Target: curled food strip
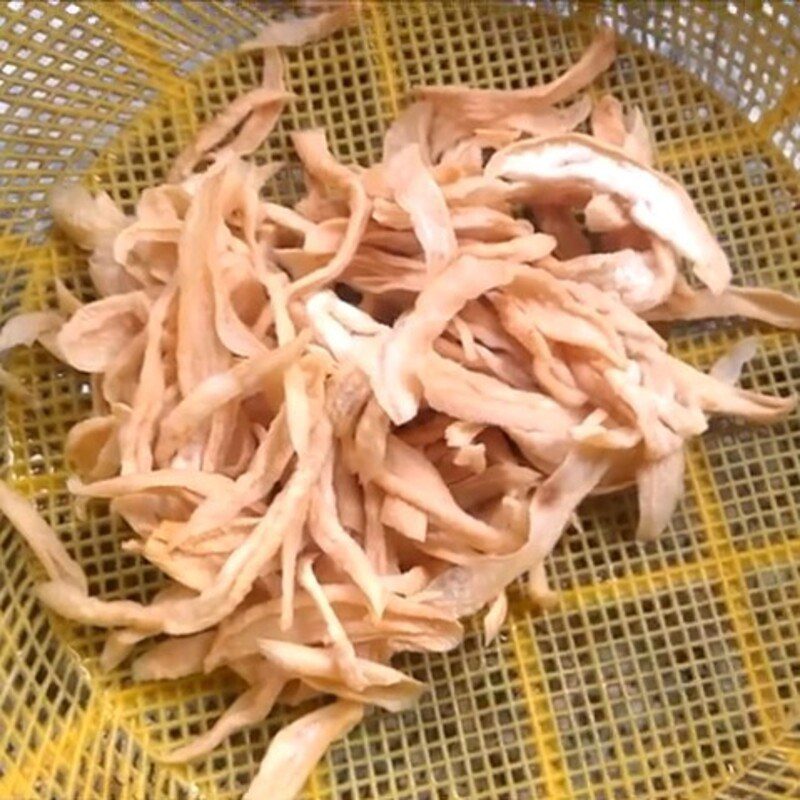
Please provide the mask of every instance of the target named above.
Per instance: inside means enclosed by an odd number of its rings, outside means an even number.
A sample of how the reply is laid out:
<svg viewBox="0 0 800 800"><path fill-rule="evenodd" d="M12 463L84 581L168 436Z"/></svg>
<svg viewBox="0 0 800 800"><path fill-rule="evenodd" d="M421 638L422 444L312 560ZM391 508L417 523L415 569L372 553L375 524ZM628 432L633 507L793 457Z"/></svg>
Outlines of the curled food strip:
<svg viewBox="0 0 800 800"><path fill-rule="evenodd" d="M165 640L157 644L133 662L132 669L134 680L141 681L175 679L196 673L202 672L204 660L213 641L214 633L207 631L190 636Z"/></svg>
<svg viewBox="0 0 800 800"><path fill-rule="evenodd" d="M491 126L495 120L512 114L550 106L569 98L587 86L613 62L616 52L614 33L604 28L596 36L579 61L554 81L543 85L517 90L497 90L491 89L479 90L456 86L424 87L419 90L420 97L433 103L435 107L453 117L467 120L476 127Z"/></svg>
<svg viewBox="0 0 800 800"><path fill-rule="evenodd" d="M221 142L239 125L249 117L251 119L267 110L271 112L273 107L278 106L291 97L288 93L268 87L259 87L235 99L226 109L203 126L194 140L178 157L174 163L169 176L171 181L178 181L187 177L205 154ZM235 139L231 149L239 155L247 155L254 149L248 135L240 145ZM265 133L269 133L270 125L264 125Z"/></svg>
<svg viewBox="0 0 800 800"><path fill-rule="evenodd" d="M419 145L409 144L392 157L386 166L389 185L399 206L409 214L416 235L425 254L428 269L436 273L447 266L453 258L457 249L457 241L443 193L423 161Z"/></svg>
<svg viewBox="0 0 800 800"><path fill-rule="evenodd" d="M0 480L0 511L24 537L51 580L61 582L82 593L87 592L87 579L80 565L73 560L53 529L41 518L29 502L5 483Z"/></svg>
<svg viewBox="0 0 800 800"><path fill-rule="evenodd" d="M380 706L392 711L400 711L412 704L424 690L423 684L390 667L359 657L356 661L359 672L363 675L364 687L359 690L340 690L337 694L348 699ZM261 652L270 662L286 673L299 675L311 685L323 691L331 684L342 680L336 656L330 649L315 648L287 642L268 640L261 640L258 645Z"/></svg>
<svg viewBox="0 0 800 800"><path fill-rule="evenodd" d="M149 313L150 303L145 292L138 291L124 294L117 294L82 306L61 328L56 340L60 351L71 366L82 371L97 373L107 371L113 360L135 336L143 329Z"/></svg>
<svg viewBox="0 0 800 800"><path fill-rule="evenodd" d="M448 322L469 300L477 298L489 290L513 281L515 271L514 266L502 261L483 261L465 255L430 282L417 298L413 311L399 323L384 344L380 360L381 382L376 385L379 400L393 421L399 424L407 421L415 415L418 407L419 384L414 372L416 362L430 350L436 338L442 333ZM552 240L544 236L545 247L552 247Z"/></svg>
<svg viewBox="0 0 800 800"><path fill-rule="evenodd" d="M354 4L350 2L341 2L338 6L318 14L284 20L277 20L270 23L254 38L240 45L239 49L243 51L277 47L288 48L298 48L321 40L354 23L358 19Z"/></svg>
<svg viewBox="0 0 800 800"><path fill-rule="evenodd" d="M600 140L619 147L634 160L648 167L653 166L654 158L648 130L640 109L635 108L626 119L622 103L611 95L604 95L594 106L591 113L592 134Z"/></svg>
<svg viewBox="0 0 800 800"><path fill-rule="evenodd" d="M683 493L684 463L684 452L679 449L659 459L643 464L636 474L640 515L636 535L640 541L650 541L656 539L668 524Z"/></svg>
<svg viewBox="0 0 800 800"><path fill-rule="evenodd" d="M594 138L580 134L520 141L493 155L486 169L487 176L565 188L585 188L610 194L621 203L634 222L667 242L679 253L692 261L695 273L714 294L720 294L730 282L731 272L725 253L697 212L686 191L673 180L653 170L645 168L616 148L598 143Z"/></svg>
<svg viewBox="0 0 800 800"><path fill-rule="evenodd" d="M508 612L507 586L526 574L531 599L544 610L559 602L548 582L547 560L568 524L582 535L578 515L584 497L631 488L639 493L638 539L650 541L666 527L682 495L686 442L706 430L711 414L731 414L759 424L781 419L795 408L796 398L765 395L736 385L756 346L746 338L705 373L669 354L667 343L649 323L732 315L799 330L800 302L772 289L729 286L728 260L682 188L657 170L644 117L606 96L593 106L582 90L614 59L613 35L602 30L582 58L552 83L511 91L432 86L388 128L382 157L370 165L339 163L321 130L292 131L307 192L291 207L277 200L269 181L282 165L244 162L270 133L288 96L279 47L300 47L357 19L348 6L273 24L244 48L263 50L263 80L204 127L173 166L174 182L146 188L129 218L107 196L72 187L53 193L56 224L86 253L98 299L83 303L56 282L57 308L24 313L0 329L0 352L39 341L56 357L91 376L92 412L66 436L67 486L81 511L103 499L133 530L121 550L147 560L166 576L165 587L148 603L90 595L87 579L52 529L20 494L0 482L0 511L20 531L47 575L36 591L42 603L68 619L110 629L100 664L112 670L148 638L164 637L132 662L136 680L172 680L225 667L247 686L206 732L162 757L169 763L202 757L243 726L260 724L273 708L328 694L335 702L300 717L274 736L246 798L294 798L328 745L361 721L366 705L397 712L416 702L425 687L389 664L394 653L450 651L464 640L459 618L483 610L486 642L499 635ZM708 288L691 289L680 270L683 255ZM570 133L591 111L593 136ZM20 383L9 358L6 388Z"/></svg>
<svg viewBox="0 0 800 800"><path fill-rule="evenodd" d="M34 342L39 341L43 343L47 342L47 336L60 329L64 322L63 316L55 312L43 311L23 314L11 318L0 330L0 355L18 346L32 346Z"/></svg>
<svg viewBox="0 0 800 800"><path fill-rule="evenodd" d="M121 212L107 193L101 192L94 196L85 188L75 183L54 189L50 196L52 212L57 225L78 247L88 251L95 250L117 235L127 224L126 216Z"/></svg>
<svg viewBox="0 0 800 800"><path fill-rule="evenodd" d="M166 755L162 755L160 760L166 763L180 763L195 759L210 752L229 736L246 726L255 724L265 719L274 705L285 684L285 677L279 672L274 672L265 675L262 683L258 683L245 690L222 715L210 730L187 745L176 749Z"/></svg>
<svg viewBox="0 0 800 800"><path fill-rule="evenodd" d="M497 637L508 613L508 602L506 593L503 590L497 597L490 607L484 619L484 641L488 645Z"/></svg>
<svg viewBox="0 0 800 800"><path fill-rule="evenodd" d="M387 165L391 158L409 145L417 144L422 162L428 167L431 163L430 145L429 138L432 121L433 107L430 102L418 102L410 105L392 122L384 138L383 149L383 164ZM387 180L389 169L382 169L379 173L382 181Z"/></svg>
<svg viewBox="0 0 800 800"><path fill-rule="evenodd" d="M721 357L714 363L709 371L709 375L716 379L732 385L736 384L740 378L744 368L756 355L758 351L758 340L754 337L749 337L740 341L727 353Z"/></svg>
<svg viewBox="0 0 800 800"><path fill-rule="evenodd" d="M554 473L535 491L529 512L530 528L527 542L515 552L501 556L485 556L477 558L468 565L454 567L442 573L428 587L435 607L445 609L457 617L474 613L494 598L517 577L541 564L554 546L574 509L597 485L608 468L608 461L589 450L576 449L572 451Z"/></svg>
<svg viewBox="0 0 800 800"><path fill-rule="evenodd" d="M324 266L299 279L292 284L291 293L295 294L320 288L339 277L351 260L366 229L371 209L371 205L362 184L352 172L336 162L327 147L324 131L314 130L294 133L293 142L298 154L312 178L320 182L346 194L350 215L339 249L330 261Z"/></svg>
<svg viewBox="0 0 800 800"><path fill-rule="evenodd" d="M386 593L365 553L350 536L340 523L338 519L331 472L332 468L332 461L328 460L322 470L321 484L311 502L311 534L318 547L325 553L345 572L349 574L368 599L373 610L378 617L382 615L386 602Z"/></svg>
<svg viewBox="0 0 800 800"><path fill-rule="evenodd" d="M260 800L267 795L274 800L293 800L299 793L313 768L332 742L348 733L363 718L364 708L363 704L346 701L337 701L300 718L280 731L272 740L253 782L242 800Z"/></svg>
<svg viewBox="0 0 800 800"><path fill-rule="evenodd" d="M302 350L307 337L302 335L285 346L241 362L225 373L210 376L182 400L161 423L159 444L156 450L156 459L160 462L166 462L193 430L218 409L238 398L245 399L257 390L273 373L283 373Z"/></svg>
<svg viewBox="0 0 800 800"><path fill-rule="evenodd" d="M30 346L38 341L57 357L63 360L64 356L57 343L56 334L65 321L59 313L48 311L21 314L8 320L0 331L0 356L18 346ZM30 395L21 381L0 366L0 388L4 388L18 397L29 399Z"/></svg>
<svg viewBox="0 0 800 800"><path fill-rule="evenodd" d="M687 288L679 294L675 294L662 305L647 311L646 318L651 321L695 320L731 316L739 316L760 321L779 328L794 330L800 330L800 300L784 293L772 289L762 288L731 286L720 294L714 294L706 290L693 291Z"/></svg>
<svg viewBox="0 0 800 800"><path fill-rule="evenodd" d="M112 477L119 471L121 464L119 433L119 420L113 415L88 418L77 423L68 432L64 447L67 464L82 480L94 481Z"/></svg>

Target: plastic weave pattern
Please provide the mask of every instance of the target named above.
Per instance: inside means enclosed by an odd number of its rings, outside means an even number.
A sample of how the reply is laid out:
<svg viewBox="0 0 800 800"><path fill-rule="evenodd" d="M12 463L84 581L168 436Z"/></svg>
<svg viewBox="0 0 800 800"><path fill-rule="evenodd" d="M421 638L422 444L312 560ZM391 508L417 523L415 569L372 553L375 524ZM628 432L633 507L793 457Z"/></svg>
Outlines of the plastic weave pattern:
<svg viewBox="0 0 800 800"><path fill-rule="evenodd" d="M550 581L560 589L560 606L545 615L534 612L518 592L503 637L486 648L474 626L460 649L446 656L406 657L401 665L433 688L418 707L401 715L374 714L331 751L308 785L309 799L486 800L665 798L800 798L800 417L759 430L719 421L690 451L686 499L662 540L644 547L632 541L636 507L632 495L593 500L585 507L583 532L566 535L550 564ZM598 22L612 26L622 35L621 55L600 88L642 106L657 138L660 166L687 186L732 259L738 281L800 290L800 6L782 0L612 4L559 0L543 4L399 3L368 4L358 26L288 56L288 84L299 96L258 158L287 157L290 129L324 125L339 159L364 163L378 155L384 129L413 86L424 82L513 87L554 77L583 50ZM79 0L2 0L0 7L0 292L2 317L52 303L54 274L90 297L83 256L50 228L45 195L53 183L75 176L104 189L128 209L143 188L163 178L166 166L203 120L260 78L258 56L233 51L281 9L267 1ZM0 800L221 800L235 797L248 782L282 716L235 736L209 758L181 768L157 763L159 749L206 729L235 694L229 677L217 674L166 684L133 685L125 669L104 675L97 665L102 634L48 617L34 600L32 586L41 574L28 550L3 520L0 536ZM66 492L62 443L70 426L90 411L89 383L37 349L17 351L7 365L37 398L31 406L5 398L0 453L4 477L34 499L90 575L92 593L148 599L158 587L158 571L120 551L121 526L100 509L79 521ZM724 323L681 328L672 336L675 353L706 365L740 336L763 333L761 353L747 370L744 383L783 393L800 388L800 352L796 336ZM281 199L290 200L300 189L297 170L288 169L278 186Z"/></svg>

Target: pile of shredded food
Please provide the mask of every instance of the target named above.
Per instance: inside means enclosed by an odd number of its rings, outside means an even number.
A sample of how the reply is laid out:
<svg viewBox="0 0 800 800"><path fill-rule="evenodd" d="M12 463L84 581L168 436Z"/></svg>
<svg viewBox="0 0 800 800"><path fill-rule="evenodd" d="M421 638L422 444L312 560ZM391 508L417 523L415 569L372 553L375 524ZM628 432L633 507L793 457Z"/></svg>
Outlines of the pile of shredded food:
<svg viewBox="0 0 800 800"><path fill-rule="evenodd" d="M594 102L583 91L615 58L614 36L601 30L581 59L553 82L514 91L424 86L385 135L382 159L368 167L338 163L322 130L295 130L291 139L305 173L307 192L293 207L271 201L270 181L282 165L245 161L269 135L290 95L284 84L280 48L305 44L353 21L348 9L272 25L247 47L264 51L263 82L208 122L175 161L167 183L144 189L130 217L106 196L70 186L52 198L56 223L86 252L98 300L84 304L59 282L59 309L16 317L0 333L0 349L39 341L68 365L91 375L95 411L68 434L65 448L77 510L100 498L131 527L123 548L162 569L166 583L149 604L90 596L82 569L26 500L2 484L0 508L30 544L49 577L37 589L41 603L72 621L110 629L101 661L110 670L132 654L135 680L166 680L227 666L248 686L205 734L163 757L172 763L204 756L238 729L262 722L274 706L334 697L275 735L246 798L293 798L329 744L352 729L371 706L398 712L415 702L425 686L390 665L394 653L450 651L462 641L461 617L483 610L486 639L497 635L507 612L506 586L525 575L533 600L546 606L554 600L544 569L548 557L585 497L635 486L639 500L638 539L651 540L665 528L682 493L686 440L703 432L714 413L765 424L788 415L796 401L743 390L735 383L756 345L748 338L705 373L675 358L651 323L737 315L788 328L800 328L800 302L773 290L731 287L729 261L682 186L653 167L653 145L642 114L607 95ZM22 389L6 374L7 391Z"/></svg>

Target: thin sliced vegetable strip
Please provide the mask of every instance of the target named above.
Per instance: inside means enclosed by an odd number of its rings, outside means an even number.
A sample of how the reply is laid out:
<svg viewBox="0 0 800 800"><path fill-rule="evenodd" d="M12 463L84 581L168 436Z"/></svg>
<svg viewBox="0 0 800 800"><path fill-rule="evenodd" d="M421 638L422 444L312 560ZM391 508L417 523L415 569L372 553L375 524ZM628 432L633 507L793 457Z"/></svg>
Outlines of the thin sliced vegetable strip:
<svg viewBox="0 0 800 800"><path fill-rule="evenodd" d="M129 218L104 195L66 186L52 196L55 221L88 255L98 299L84 305L59 281L59 308L20 316L0 330L0 352L38 341L72 367L93 374L94 412L67 437L68 487L80 504L108 501L133 529L123 548L153 562L167 579L150 604L93 596L86 577L56 533L18 493L0 483L0 510L24 536L48 576L37 590L40 600L67 618L111 629L101 663L111 669L156 634L167 635L133 661L134 680L169 680L226 666L248 686L203 736L163 756L170 762L202 757L242 726L259 724L276 705L332 695L336 700L304 715L275 735L246 797L294 798L328 745L356 725L370 706L392 711L408 708L425 688L389 665L395 652L450 650L463 639L460 617L485 609L486 640L498 635L508 610L508 585L527 573L529 593L545 609L559 602L547 582L547 559L586 496L635 486L640 504L639 539L659 536L682 495L685 440L704 432L711 414L732 414L764 424L792 412L796 401L736 387L757 346L747 338L704 373L672 356L650 323L735 315L790 329L800 328L800 301L774 290L731 286L728 259L681 186L653 168L652 140L642 113L607 95L594 103L580 92L614 60L614 36L602 30L582 58L553 83L512 91L430 86L387 130L382 160L367 166L337 162L322 130L294 131L291 138L305 172L307 192L292 208L274 201L268 183L281 164L254 165L241 158L257 150L290 99L279 48L302 46L358 20L353 6L313 16L277 22L243 47L264 51L263 81L203 126L174 163L170 183L147 188ZM707 288L693 290L678 269L683 255ZM7 390L28 391L3 371ZM593 135L573 132L589 116Z"/></svg>

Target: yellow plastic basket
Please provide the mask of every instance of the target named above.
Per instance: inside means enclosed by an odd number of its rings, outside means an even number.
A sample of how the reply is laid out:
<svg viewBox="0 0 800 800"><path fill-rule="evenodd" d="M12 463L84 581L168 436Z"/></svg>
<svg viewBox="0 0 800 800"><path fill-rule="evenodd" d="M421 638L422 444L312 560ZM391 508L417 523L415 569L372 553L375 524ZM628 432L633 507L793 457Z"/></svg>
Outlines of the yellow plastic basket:
<svg viewBox="0 0 800 800"><path fill-rule="evenodd" d="M591 501L584 510L584 532L566 535L550 564L551 582L561 590L558 609L542 616L517 592L504 635L486 648L474 626L460 649L446 656L407 656L401 665L432 686L421 705L401 715L375 714L331 751L308 785L309 798L481 799L800 798L800 537L800 420L796 417L762 430L719 421L690 451L686 499L662 540L643 547L631 540L636 506L628 494ZM582 52L597 22L613 26L623 37L620 56L600 87L643 107L658 144L660 166L686 185L731 256L738 281L800 290L800 6L786 2L583 3L555 0L534 9L522 4L368 4L358 27L289 55L288 84L299 95L259 158L286 158L290 129L324 125L339 159L366 162L378 156L383 130L414 85L439 82L508 87L551 78ZM162 179L166 165L209 115L258 80L259 58L232 50L279 10L269 2L3 0L0 10L0 272L3 317L52 303L54 274L89 296L84 259L63 238L51 234L45 195L52 184L77 175L129 208L141 189ZM210 757L186 767L160 766L156 756L163 745L205 730L235 693L231 677L222 673L165 684L134 685L124 667L110 675L98 670L100 633L51 618L35 602L31 588L41 573L30 554L4 520L0 526L0 800L214 799L237 797L255 769L280 718L235 736ZM158 571L120 551L121 524L99 511L79 520L66 491L62 444L68 428L91 408L89 384L36 348L15 353L7 366L30 387L36 402L23 405L6 397L1 455L5 477L34 498L89 573L93 593L149 599L158 585ZM744 382L781 393L800 387L800 353L796 336L763 330L761 355L748 368ZM677 329L672 338L675 351L701 365L757 326L724 324ZM279 185L282 200L297 194L297 174L288 169Z"/></svg>

